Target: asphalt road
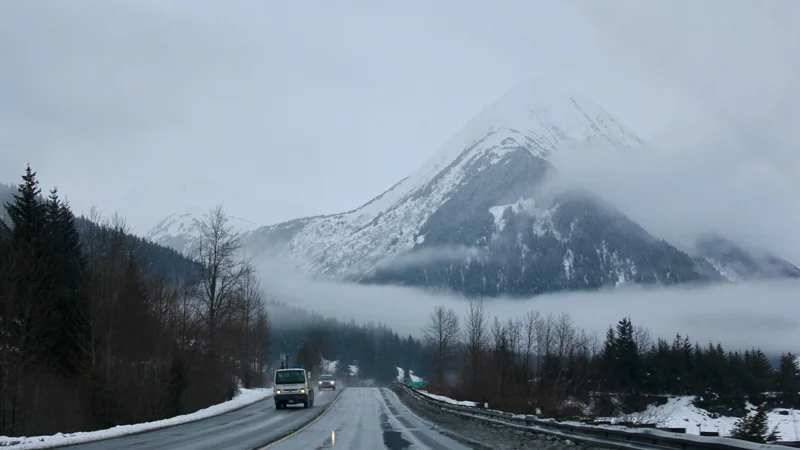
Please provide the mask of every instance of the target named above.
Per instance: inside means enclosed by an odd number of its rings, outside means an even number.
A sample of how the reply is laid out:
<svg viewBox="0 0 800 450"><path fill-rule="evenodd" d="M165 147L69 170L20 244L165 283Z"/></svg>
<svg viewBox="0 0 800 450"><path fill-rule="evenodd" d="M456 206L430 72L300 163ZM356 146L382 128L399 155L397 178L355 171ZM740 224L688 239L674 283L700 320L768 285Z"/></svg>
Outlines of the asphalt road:
<svg viewBox="0 0 800 450"><path fill-rule="evenodd" d="M262 448L265 450L326 449L330 448L374 450L378 449L399 450L425 449L438 450L460 450L469 448L435 431L431 426L406 408L392 391L386 388L347 388L330 409L310 425L288 438Z"/></svg>
<svg viewBox="0 0 800 450"><path fill-rule="evenodd" d="M286 409L276 411L273 397L263 400L241 409L206 419L169 428L102 441L63 447L72 450L198 450L249 450L257 448L282 437L306 424L322 411L339 394L346 392L346 389L316 391L315 406L305 409L301 406L290 406Z"/></svg>

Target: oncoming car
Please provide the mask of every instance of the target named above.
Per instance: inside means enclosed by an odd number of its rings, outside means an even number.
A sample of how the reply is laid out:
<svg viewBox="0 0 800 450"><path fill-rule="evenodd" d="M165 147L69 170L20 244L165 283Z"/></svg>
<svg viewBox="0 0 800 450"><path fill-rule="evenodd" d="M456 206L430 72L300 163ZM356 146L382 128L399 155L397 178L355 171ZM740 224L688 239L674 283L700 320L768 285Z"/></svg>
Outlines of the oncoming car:
<svg viewBox="0 0 800 450"><path fill-rule="evenodd" d="M336 390L336 382L333 376L334 375L324 374L319 377L318 385L320 390L325 389L329 389Z"/></svg>
<svg viewBox="0 0 800 450"><path fill-rule="evenodd" d="M292 368L276 370L274 378L274 398L276 409L281 409L290 404L302 404L306 408L313 406L314 402L315 393L313 385L310 380L310 374L301 366Z"/></svg>

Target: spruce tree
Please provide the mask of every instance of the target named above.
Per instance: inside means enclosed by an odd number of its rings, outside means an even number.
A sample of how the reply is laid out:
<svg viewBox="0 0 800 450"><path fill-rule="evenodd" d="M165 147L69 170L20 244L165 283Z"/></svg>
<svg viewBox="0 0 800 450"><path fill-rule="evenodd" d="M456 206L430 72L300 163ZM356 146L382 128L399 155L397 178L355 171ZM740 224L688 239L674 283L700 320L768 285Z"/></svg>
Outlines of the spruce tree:
<svg viewBox="0 0 800 450"><path fill-rule="evenodd" d="M745 416L736 422L731 433L731 437L738 439L756 443L766 443L768 429L767 412L766 406L762 405L757 410L755 414Z"/></svg>
<svg viewBox="0 0 800 450"><path fill-rule="evenodd" d="M48 323L54 340L51 359L58 370L67 375L75 375L82 367L87 353L89 339L88 300L82 287L85 265L80 242L80 237L75 224L75 218L68 205L58 198L57 189L52 189L45 205L45 229L48 243L50 282L53 289L53 306L56 313Z"/></svg>
<svg viewBox="0 0 800 450"><path fill-rule="evenodd" d="M605 340L601 356L601 377L605 382L605 389L611 391L619 388L619 378L616 372L616 361L617 357L616 350L616 336L614 328L610 327L607 331Z"/></svg>
<svg viewBox="0 0 800 450"><path fill-rule="evenodd" d="M638 379L641 369L641 361L639 355L638 347L633 335L634 329L630 318L624 318L618 322L616 330L615 351L616 356L615 361L615 371L619 377L621 388L628 393L637 394L639 390Z"/></svg>
<svg viewBox="0 0 800 450"><path fill-rule="evenodd" d="M765 439L766 443L773 443L777 442L781 440L781 437L777 424L770 433Z"/></svg>
<svg viewBox="0 0 800 450"><path fill-rule="evenodd" d="M797 392L800 392L800 367L798 367L797 357L791 353L786 353L781 355L779 367L776 377L776 381L777 387L780 393L780 401L782 405L787 408L794 408L800 405L800 397Z"/></svg>
<svg viewBox="0 0 800 450"><path fill-rule="evenodd" d="M44 209L39 197L41 193L36 175L30 166L26 166L26 174L22 176L23 181L18 187L18 192L13 195L13 201L6 205L6 210L11 222L15 239L19 241L29 242L34 239L42 236L44 215Z"/></svg>

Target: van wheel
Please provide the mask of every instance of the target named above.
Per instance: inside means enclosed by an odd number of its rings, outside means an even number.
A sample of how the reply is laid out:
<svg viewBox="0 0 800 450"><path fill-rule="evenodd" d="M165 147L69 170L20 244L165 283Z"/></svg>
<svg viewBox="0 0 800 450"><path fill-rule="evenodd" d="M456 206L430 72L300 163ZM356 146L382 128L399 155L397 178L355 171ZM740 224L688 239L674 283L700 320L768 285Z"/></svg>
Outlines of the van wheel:
<svg viewBox="0 0 800 450"><path fill-rule="evenodd" d="M310 407L309 406L309 403L306 401L303 402L303 407L306 408Z"/></svg>

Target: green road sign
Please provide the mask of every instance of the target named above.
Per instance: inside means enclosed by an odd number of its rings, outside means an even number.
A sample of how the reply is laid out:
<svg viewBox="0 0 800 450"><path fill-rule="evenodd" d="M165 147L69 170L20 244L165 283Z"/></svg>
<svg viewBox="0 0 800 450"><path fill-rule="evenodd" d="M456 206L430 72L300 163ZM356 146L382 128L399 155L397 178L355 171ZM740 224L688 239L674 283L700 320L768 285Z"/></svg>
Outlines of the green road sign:
<svg viewBox="0 0 800 450"><path fill-rule="evenodd" d="M414 388L417 387L424 387L428 385L429 383L426 381L411 381L413 382L408 382L407 386L410 387Z"/></svg>

